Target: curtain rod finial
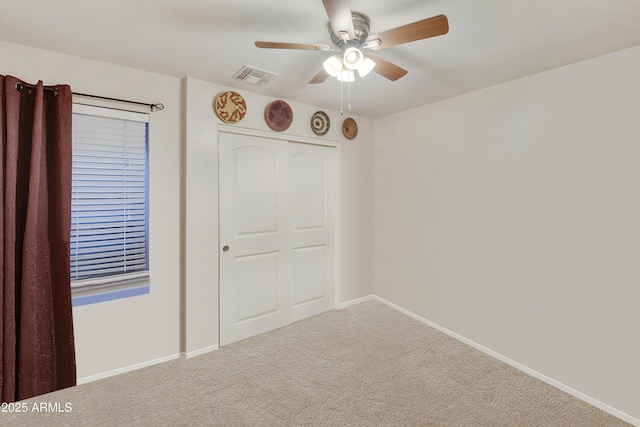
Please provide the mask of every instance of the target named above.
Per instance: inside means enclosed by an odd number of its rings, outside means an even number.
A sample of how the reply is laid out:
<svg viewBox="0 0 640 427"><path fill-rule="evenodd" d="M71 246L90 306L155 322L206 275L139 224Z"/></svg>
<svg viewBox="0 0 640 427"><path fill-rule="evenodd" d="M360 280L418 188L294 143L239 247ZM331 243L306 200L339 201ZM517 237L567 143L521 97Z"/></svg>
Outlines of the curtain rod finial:
<svg viewBox="0 0 640 427"><path fill-rule="evenodd" d="M159 111L164 109L164 105L161 103L151 104L151 111Z"/></svg>

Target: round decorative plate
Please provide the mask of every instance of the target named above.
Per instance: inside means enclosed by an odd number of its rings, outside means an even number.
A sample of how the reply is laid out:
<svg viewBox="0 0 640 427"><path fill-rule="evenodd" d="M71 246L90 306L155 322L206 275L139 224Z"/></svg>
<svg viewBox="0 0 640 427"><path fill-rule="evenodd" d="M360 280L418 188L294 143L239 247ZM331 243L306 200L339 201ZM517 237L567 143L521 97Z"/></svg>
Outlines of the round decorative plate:
<svg viewBox="0 0 640 427"><path fill-rule="evenodd" d="M347 139L352 139L356 137L358 131L357 124L353 118L348 118L346 119L345 119L342 125L342 131L344 135Z"/></svg>
<svg viewBox="0 0 640 427"><path fill-rule="evenodd" d="M327 114L322 111L318 111L312 116L311 121L311 127L313 132L317 135L325 135L328 131L330 127L330 120Z"/></svg>
<svg viewBox="0 0 640 427"><path fill-rule="evenodd" d="M293 118L293 112L289 104L282 100L277 100L268 104L265 110L265 121L272 130L280 132L288 129L292 122Z"/></svg>
<svg viewBox="0 0 640 427"><path fill-rule="evenodd" d="M244 98L236 92L232 91L227 91L218 94L214 102L214 109L217 116L225 123L237 123L245 116L247 107Z"/></svg>

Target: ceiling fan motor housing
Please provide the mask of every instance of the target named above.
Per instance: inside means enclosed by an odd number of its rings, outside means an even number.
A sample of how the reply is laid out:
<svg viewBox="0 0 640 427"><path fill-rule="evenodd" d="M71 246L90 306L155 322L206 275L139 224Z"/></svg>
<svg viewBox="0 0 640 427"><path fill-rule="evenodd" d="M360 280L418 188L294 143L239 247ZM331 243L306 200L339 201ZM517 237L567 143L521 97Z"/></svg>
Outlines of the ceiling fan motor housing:
<svg viewBox="0 0 640 427"><path fill-rule="evenodd" d="M338 49L342 51L349 47L361 47L365 42L369 35L370 27L369 18L365 15L358 13L352 13L352 18L355 37L351 40L346 41L335 34L330 24L329 27L329 34L333 43Z"/></svg>

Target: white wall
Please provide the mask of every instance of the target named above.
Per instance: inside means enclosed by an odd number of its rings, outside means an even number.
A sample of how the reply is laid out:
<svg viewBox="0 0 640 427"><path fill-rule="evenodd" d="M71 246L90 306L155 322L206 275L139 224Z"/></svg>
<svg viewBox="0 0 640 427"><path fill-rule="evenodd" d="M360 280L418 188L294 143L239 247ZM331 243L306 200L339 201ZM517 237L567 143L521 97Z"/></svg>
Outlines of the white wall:
<svg viewBox="0 0 640 427"><path fill-rule="evenodd" d="M0 73L17 77L31 83L43 80L45 84L69 84L74 92L85 93L144 102L162 102L166 109L150 114L149 183L149 248L151 279L151 294L73 308L78 378L81 380L134 366L177 356L180 351L180 150L181 143L180 126L180 79L136 70L0 41Z"/></svg>
<svg viewBox="0 0 640 427"><path fill-rule="evenodd" d="M218 125L224 123L214 114L213 103L216 95L231 88L187 77L183 82L186 100L186 249L185 258L186 292L186 311L185 352L194 355L218 345L218 184L217 180L218 158ZM336 252L339 262L336 278L339 284L338 299L342 302L369 295L373 292L372 267L372 144L371 121L357 117L359 132L357 137L350 141L342 136L341 125L344 118L338 112L325 110L330 117L331 129L324 137L316 137L310 129L310 118L319 107L288 101L294 111L292 126L284 132L294 140L298 137L323 139L337 141L339 185L338 190L338 219L339 235L336 244ZM237 90L247 101L247 114L240 122L232 126L273 133L264 122L264 108L274 99L250 91L253 87L247 85L247 90Z"/></svg>
<svg viewBox="0 0 640 427"><path fill-rule="evenodd" d="M374 121L374 294L640 420L640 261L640 46L439 102Z"/></svg>

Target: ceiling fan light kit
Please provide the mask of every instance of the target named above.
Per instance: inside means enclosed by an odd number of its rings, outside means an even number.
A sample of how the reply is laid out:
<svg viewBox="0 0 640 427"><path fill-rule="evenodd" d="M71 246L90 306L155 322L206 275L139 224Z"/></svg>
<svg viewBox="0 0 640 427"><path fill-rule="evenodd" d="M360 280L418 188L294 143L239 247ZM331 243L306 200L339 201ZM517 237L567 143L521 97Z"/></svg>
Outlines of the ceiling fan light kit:
<svg viewBox="0 0 640 427"><path fill-rule="evenodd" d="M354 71L357 70L358 74L362 77L366 76L369 72L373 70L375 66L375 62L369 58L365 57L363 53L357 49L355 51L359 53L349 52L350 56L347 60L347 54L346 52L343 58L340 54L333 55L323 62L323 69L332 77L336 77L338 81L351 82L355 80L355 75Z"/></svg>

